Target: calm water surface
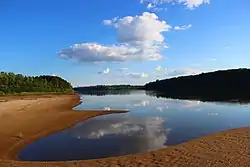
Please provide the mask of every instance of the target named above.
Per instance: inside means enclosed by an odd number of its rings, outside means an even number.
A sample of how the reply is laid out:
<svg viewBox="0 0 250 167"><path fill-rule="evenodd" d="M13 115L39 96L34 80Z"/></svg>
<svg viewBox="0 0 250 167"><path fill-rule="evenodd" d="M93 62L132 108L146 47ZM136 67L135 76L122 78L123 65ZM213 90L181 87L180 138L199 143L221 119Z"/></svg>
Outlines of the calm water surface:
<svg viewBox="0 0 250 167"><path fill-rule="evenodd" d="M48 161L65 160L93 159L137 153L140 153L161 148L199 138L201 136L228 129L239 127L250 126L250 105L231 104L229 103L217 103L159 98L147 95L144 91L134 91L127 94L107 95L103 96L91 95L82 95L83 103L75 108L75 110L90 109L129 109L131 112L124 114L115 114L96 117L80 123L71 128L40 139L22 150L19 154L20 160L27 160L31 161L44 160Z"/></svg>

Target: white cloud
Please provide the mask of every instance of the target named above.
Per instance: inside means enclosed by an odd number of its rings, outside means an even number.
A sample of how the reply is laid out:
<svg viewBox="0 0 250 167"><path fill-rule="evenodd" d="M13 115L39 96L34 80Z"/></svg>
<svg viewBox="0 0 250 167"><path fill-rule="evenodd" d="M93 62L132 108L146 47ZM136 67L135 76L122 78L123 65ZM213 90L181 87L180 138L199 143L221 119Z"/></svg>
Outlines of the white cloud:
<svg viewBox="0 0 250 167"><path fill-rule="evenodd" d="M216 61L218 59L214 58L208 58L209 61Z"/></svg>
<svg viewBox="0 0 250 167"><path fill-rule="evenodd" d="M148 78L149 76L147 73L143 72L130 72L129 73L128 68L119 68L116 73L113 74L112 77L120 78L124 78L127 77L137 79L144 78Z"/></svg>
<svg viewBox="0 0 250 167"><path fill-rule="evenodd" d="M53 74L49 74L52 76L61 76L57 73L51 73Z"/></svg>
<svg viewBox="0 0 250 167"><path fill-rule="evenodd" d="M130 78L135 79L145 79L149 77L149 74L142 72L125 72L125 70L118 70L121 72L117 73L112 73L114 74L110 75L110 78L121 78L119 79L124 78L125 80L125 78L129 79L128 78L132 79ZM99 73L102 74L104 73Z"/></svg>
<svg viewBox="0 0 250 167"><path fill-rule="evenodd" d="M110 72L110 68L106 68L103 72L104 74L108 74Z"/></svg>
<svg viewBox="0 0 250 167"><path fill-rule="evenodd" d="M187 8L191 9L196 8L203 4L210 4L210 0L178 0L178 2L183 4L187 6Z"/></svg>
<svg viewBox="0 0 250 167"><path fill-rule="evenodd" d="M180 69L176 69L166 70L166 73L168 77L174 77L188 75L193 75L201 73L201 71L197 69L182 68Z"/></svg>
<svg viewBox="0 0 250 167"><path fill-rule="evenodd" d="M161 7L155 7L158 5L152 5L154 4L150 3L147 5L147 9L154 11L154 12L167 11L167 8Z"/></svg>
<svg viewBox="0 0 250 167"><path fill-rule="evenodd" d="M125 83L132 83L133 81L137 81L136 85L137 84L139 83L144 84L147 82L152 81L158 79L163 79L175 77L190 75L195 75L205 71L198 70L200 69L190 68L181 68L171 69L165 68L161 66L156 66L152 71L152 72L145 73L147 72L129 72L127 68L123 69L118 69L108 75L107 74L107 79L110 80L116 79ZM105 74L102 72L100 72L100 74Z"/></svg>
<svg viewBox="0 0 250 167"><path fill-rule="evenodd" d="M98 74L109 74L110 72L110 68L107 68L101 72L98 72Z"/></svg>
<svg viewBox="0 0 250 167"><path fill-rule="evenodd" d="M104 25L112 25L113 22L117 21L119 17L114 17L113 19L109 20L105 20L103 21Z"/></svg>
<svg viewBox="0 0 250 167"><path fill-rule="evenodd" d="M151 4L153 3L149 3L147 6L148 9L154 8L156 6Z"/></svg>
<svg viewBox="0 0 250 167"><path fill-rule="evenodd" d="M172 0L140 0L140 2L141 4L146 3L151 3L157 5L164 3L168 3L174 1Z"/></svg>
<svg viewBox="0 0 250 167"><path fill-rule="evenodd" d="M141 76L143 78L147 78L149 75L145 73L142 73Z"/></svg>
<svg viewBox="0 0 250 167"><path fill-rule="evenodd" d="M104 45L96 43L85 43L75 44L68 48L63 49L57 54L61 57L65 59L72 59L81 62L90 62L113 61L118 61L141 60L158 60L162 58L160 51L167 48L164 42L165 38L162 33L170 30L171 26L164 21L159 20L158 16L153 13L144 12L142 15L128 16L121 18L116 17L110 20L104 20L104 24L113 27L117 32L117 41L120 43L116 45Z"/></svg>
<svg viewBox="0 0 250 167"><path fill-rule="evenodd" d="M162 79L175 77L189 75L193 75L201 73L201 71L197 69L188 68L184 68L170 69L164 68L160 66L157 66L156 68L156 72L154 72L151 74L149 74L155 77L155 79Z"/></svg>
<svg viewBox="0 0 250 167"><path fill-rule="evenodd" d="M125 71L129 69L125 67L117 69L120 71Z"/></svg>
<svg viewBox="0 0 250 167"><path fill-rule="evenodd" d="M174 30L178 31L179 30L185 30L191 28L193 26L190 24L181 26L176 26L175 25Z"/></svg>
<svg viewBox="0 0 250 167"><path fill-rule="evenodd" d="M193 9L198 7L203 4L210 4L210 0L140 0L140 3L145 4L143 3L150 4L152 5L150 6L157 6L161 5L165 3L177 4L181 4L185 5L188 9Z"/></svg>
<svg viewBox="0 0 250 167"><path fill-rule="evenodd" d="M104 25L111 25L112 23L112 21L110 20L105 20L103 21Z"/></svg>
<svg viewBox="0 0 250 167"><path fill-rule="evenodd" d="M161 58L162 56L158 53L157 52L158 48L154 48L154 46L151 47L153 48L148 48L145 46L144 48L125 45L114 46L106 46L95 43L83 43L79 44L74 44L74 45L59 52L59 56L62 58L67 59L72 59L81 62L92 62L113 61L117 61L138 60L157 60Z"/></svg>
<svg viewBox="0 0 250 167"><path fill-rule="evenodd" d="M161 71L162 69L162 67L161 66L157 66L156 69L156 71Z"/></svg>
<svg viewBox="0 0 250 167"><path fill-rule="evenodd" d="M166 11L167 9L168 8L161 7L157 7L157 4L149 3L148 2L147 9L151 10L155 12Z"/></svg>
<svg viewBox="0 0 250 167"><path fill-rule="evenodd" d="M167 11L167 8L164 8L156 7L152 9L153 11L158 12L163 11Z"/></svg>
<svg viewBox="0 0 250 167"><path fill-rule="evenodd" d="M170 24L169 26L165 21L160 21L157 15L153 13L145 12L140 16L136 16L132 17L133 16L128 16L114 20L115 19L109 20L113 22L112 23L113 27L117 29L118 36L117 37L118 41L124 43L132 43L138 45L150 45L162 43L164 41L164 37L161 32L169 31L171 28Z"/></svg>
<svg viewBox="0 0 250 167"><path fill-rule="evenodd" d="M147 78L149 75L146 73L142 73L144 72L140 73L127 73L123 75L128 76L134 78Z"/></svg>

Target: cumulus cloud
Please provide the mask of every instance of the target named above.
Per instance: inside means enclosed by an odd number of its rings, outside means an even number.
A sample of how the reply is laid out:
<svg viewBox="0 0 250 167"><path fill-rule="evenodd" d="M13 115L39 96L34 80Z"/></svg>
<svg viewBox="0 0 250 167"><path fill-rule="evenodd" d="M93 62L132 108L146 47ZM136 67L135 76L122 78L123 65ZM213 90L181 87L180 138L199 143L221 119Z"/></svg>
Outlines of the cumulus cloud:
<svg viewBox="0 0 250 167"><path fill-rule="evenodd" d="M165 3L177 4L181 4L185 5L188 9L193 9L198 7L203 4L210 4L210 0L140 0L140 3L144 4L145 3L149 5L146 7L150 6L150 8L151 8L161 5Z"/></svg>
<svg viewBox="0 0 250 167"><path fill-rule="evenodd" d="M116 17L110 20L104 20L103 24L112 27L116 30L118 44L114 45L104 45L96 43L85 43L75 44L68 48L63 49L57 54L61 57L65 59L72 59L81 62L90 62L113 61L117 61L140 60L158 60L162 58L160 51L168 47L166 45L164 42L165 38L162 33L170 30L171 26L164 21L159 20L158 16L154 13L144 12L142 15L128 16L121 18Z"/></svg>
<svg viewBox="0 0 250 167"><path fill-rule="evenodd" d="M135 47L135 46L124 45L114 46L116 45L110 46L106 46L95 43L82 43L80 44L75 44L72 46L68 48L64 49L59 52L59 56L62 58L67 59L72 59L81 62L92 62L113 61L117 61L138 60L157 60L161 58L162 56L158 53L156 48L144 48L140 48L140 46Z"/></svg>
<svg viewBox="0 0 250 167"><path fill-rule="evenodd" d="M193 26L190 24L181 26L176 26L175 25L174 30L178 31L179 30L185 30L191 28Z"/></svg>
<svg viewBox="0 0 250 167"><path fill-rule="evenodd" d="M119 42L126 43L132 43L136 45L149 45L161 43L164 41L164 37L161 32L167 31L171 29L171 26L169 25L164 21L160 21L157 15L153 13L145 12L140 16L136 16L132 17L133 16L128 16L114 20L114 19L110 20L112 23L113 27L117 29L117 38Z"/></svg>

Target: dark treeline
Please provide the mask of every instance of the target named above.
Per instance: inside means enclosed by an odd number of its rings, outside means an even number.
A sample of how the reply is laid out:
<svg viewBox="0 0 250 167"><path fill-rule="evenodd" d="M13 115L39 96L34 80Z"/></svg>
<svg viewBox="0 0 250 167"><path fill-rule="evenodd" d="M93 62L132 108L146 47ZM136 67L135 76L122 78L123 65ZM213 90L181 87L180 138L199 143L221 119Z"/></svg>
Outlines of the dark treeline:
<svg viewBox="0 0 250 167"><path fill-rule="evenodd" d="M69 93L73 92L73 90L71 84L65 80L59 77L55 76L50 76L46 75L40 76L26 76L19 74L15 74L11 72L7 73L5 72L1 72L0 75L0 94L11 94L27 92L54 92Z"/></svg>
<svg viewBox="0 0 250 167"><path fill-rule="evenodd" d="M117 90L127 90L140 89L144 89L144 86L140 86L128 85L98 85L94 86L80 87L78 87L74 88L75 91L80 92L84 92L99 91Z"/></svg>
<svg viewBox="0 0 250 167"><path fill-rule="evenodd" d="M99 96L114 95L126 95L131 94L133 90L99 90L97 91L78 91L80 94L87 95Z"/></svg>
<svg viewBox="0 0 250 167"><path fill-rule="evenodd" d="M240 100L238 101L250 100L250 69L232 69L230 70L221 70L213 72L198 74L200 75L185 76L168 79L162 80L158 80L154 82L147 83L145 86L145 90L153 90L158 92L158 96L163 97L167 97L185 99L191 99L210 100L214 101L219 100Z"/></svg>

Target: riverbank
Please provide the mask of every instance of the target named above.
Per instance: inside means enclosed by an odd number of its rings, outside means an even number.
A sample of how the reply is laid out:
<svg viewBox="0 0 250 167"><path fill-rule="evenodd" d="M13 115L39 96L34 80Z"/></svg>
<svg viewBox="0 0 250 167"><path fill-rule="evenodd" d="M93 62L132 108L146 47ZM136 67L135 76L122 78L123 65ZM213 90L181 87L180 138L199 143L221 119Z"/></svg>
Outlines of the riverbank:
<svg viewBox="0 0 250 167"><path fill-rule="evenodd" d="M119 110L115 111L88 111L76 112L72 110L72 107L79 104L79 95L40 95L38 96L24 96L20 97L16 96L5 96L0 97L0 166L7 167L13 166L24 167L54 166L63 167L69 166L71 167L82 166L86 167L93 166L157 166L168 167L182 166L186 167L189 166L193 167L197 166L216 166L220 167L227 166L237 166L241 167L250 165L250 128L245 128L235 129L210 135L182 144L146 153L133 155L95 160L63 162L24 162L18 161L16 156L19 150L28 144L42 137L64 129L70 127L78 122L95 116L104 114L124 112Z"/></svg>
<svg viewBox="0 0 250 167"><path fill-rule="evenodd" d="M100 111L97 110L93 111L89 111L77 112L72 110L72 107L78 105L80 101L80 97L76 94L66 95L53 94L43 95L26 95L15 96L11 95L5 96L0 96L0 159L17 159L16 155L19 150L28 144L39 138L70 127L76 123L83 120L99 115L113 113L127 112L122 110Z"/></svg>

